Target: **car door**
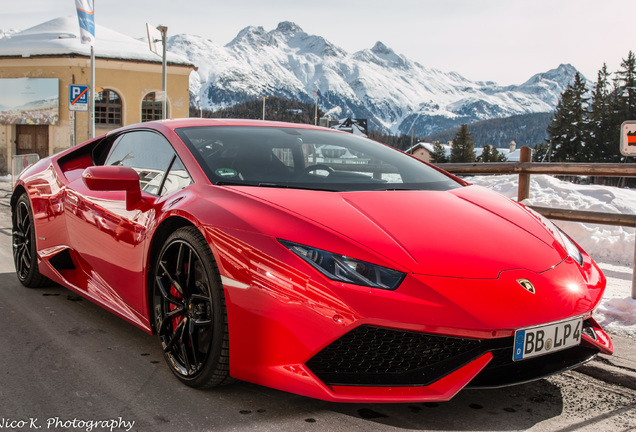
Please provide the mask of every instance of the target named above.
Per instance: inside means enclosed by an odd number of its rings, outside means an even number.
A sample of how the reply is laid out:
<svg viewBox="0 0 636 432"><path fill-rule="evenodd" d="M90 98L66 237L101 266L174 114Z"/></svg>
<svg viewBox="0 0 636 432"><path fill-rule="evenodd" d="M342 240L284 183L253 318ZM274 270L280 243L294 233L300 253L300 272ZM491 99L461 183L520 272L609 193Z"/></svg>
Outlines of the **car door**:
<svg viewBox="0 0 636 432"><path fill-rule="evenodd" d="M127 211L124 192L91 192L79 178L74 187L76 195L73 199L76 203L73 217L68 219L73 246L79 253L83 268L89 280L88 289L97 291L89 294L105 297L108 303L122 309L124 314L145 315L147 302L144 294L146 254L149 239L147 233L165 196L190 184L191 179L168 140L159 133L148 130L139 130L125 133L117 137L112 144L103 165L131 167L139 174L143 203L134 209Z"/></svg>

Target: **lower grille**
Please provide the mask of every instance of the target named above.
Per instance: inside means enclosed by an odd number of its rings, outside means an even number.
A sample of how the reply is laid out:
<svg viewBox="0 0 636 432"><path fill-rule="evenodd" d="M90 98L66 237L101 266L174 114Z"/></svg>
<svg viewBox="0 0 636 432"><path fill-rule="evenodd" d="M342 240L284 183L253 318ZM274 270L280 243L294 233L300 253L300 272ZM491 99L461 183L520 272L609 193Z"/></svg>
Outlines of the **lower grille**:
<svg viewBox="0 0 636 432"><path fill-rule="evenodd" d="M346 334L325 348L307 362L307 367L320 379L328 385L427 385L467 363L483 353L481 340L439 336L416 332L406 331L363 325Z"/></svg>

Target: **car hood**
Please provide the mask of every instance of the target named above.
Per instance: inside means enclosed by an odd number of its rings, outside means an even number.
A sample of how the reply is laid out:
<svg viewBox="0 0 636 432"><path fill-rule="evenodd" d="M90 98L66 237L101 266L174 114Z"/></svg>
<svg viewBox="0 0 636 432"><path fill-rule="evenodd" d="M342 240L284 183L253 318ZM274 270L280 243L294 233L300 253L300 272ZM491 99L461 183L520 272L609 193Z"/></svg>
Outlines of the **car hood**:
<svg viewBox="0 0 636 432"><path fill-rule="evenodd" d="M333 192L247 187L236 188L243 194L312 222L322 229L330 230L393 263L392 267L417 274L476 279L496 279L502 271L524 269L537 273L545 271L560 263L567 255L560 245L539 220L520 205L494 192L478 186L468 186L448 191L389 191ZM307 244L308 234L293 231L286 227L278 227L275 235L290 241ZM330 252L347 253L334 246L328 246ZM319 248L325 245L308 244Z"/></svg>

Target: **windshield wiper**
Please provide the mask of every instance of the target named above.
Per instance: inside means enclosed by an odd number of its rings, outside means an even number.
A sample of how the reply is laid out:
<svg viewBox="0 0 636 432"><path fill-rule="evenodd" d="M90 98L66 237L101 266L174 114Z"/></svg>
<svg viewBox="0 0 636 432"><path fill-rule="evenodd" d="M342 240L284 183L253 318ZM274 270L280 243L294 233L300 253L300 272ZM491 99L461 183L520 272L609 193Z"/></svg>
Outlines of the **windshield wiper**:
<svg viewBox="0 0 636 432"><path fill-rule="evenodd" d="M376 191L410 191L417 190L419 189L409 188L383 188L381 189L373 189Z"/></svg>
<svg viewBox="0 0 636 432"><path fill-rule="evenodd" d="M216 182L215 185L224 186L259 186L256 184L251 184L243 182L238 182L221 180L221 181Z"/></svg>
<svg viewBox="0 0 636 432"><path fill-rule="evenodd" d="M287 185L283 185L272 183L262 182L256 183L252 183L236 181L228 181L222 180L215 183L216 185L223 186L240 186L263 187L286 188L290 187Z"/></svg>

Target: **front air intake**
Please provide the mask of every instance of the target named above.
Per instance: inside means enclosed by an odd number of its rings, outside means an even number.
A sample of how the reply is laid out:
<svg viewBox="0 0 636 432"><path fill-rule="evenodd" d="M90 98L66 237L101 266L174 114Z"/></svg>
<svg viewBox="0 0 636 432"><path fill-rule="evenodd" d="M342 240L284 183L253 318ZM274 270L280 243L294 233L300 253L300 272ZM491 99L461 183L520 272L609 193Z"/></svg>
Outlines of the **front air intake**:
<svg viewBox="0 0 636 432"><path fill-rule="evenodd" d="M320 379L328 385L367 385L400 386L428 385L481 355L484 351L480 340L476 339L447 337L415 332L363 325L346 334L326 347L307 362L307 367Z"/></svg>

